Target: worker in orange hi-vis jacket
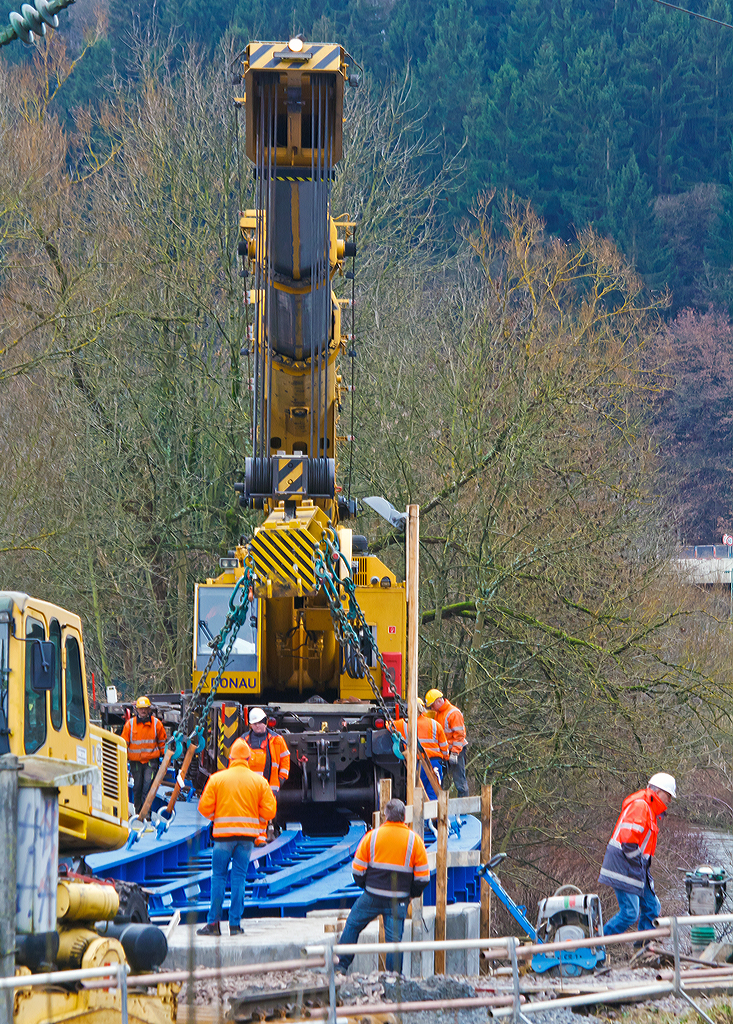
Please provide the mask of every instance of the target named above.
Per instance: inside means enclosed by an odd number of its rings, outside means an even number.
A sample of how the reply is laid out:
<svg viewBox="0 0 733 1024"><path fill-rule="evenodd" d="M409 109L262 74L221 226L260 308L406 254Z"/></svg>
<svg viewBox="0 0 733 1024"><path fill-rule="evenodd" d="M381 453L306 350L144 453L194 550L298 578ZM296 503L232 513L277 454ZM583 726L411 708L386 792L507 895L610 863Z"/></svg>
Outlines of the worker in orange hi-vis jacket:
<svg viewBox="0 0 733 1024"><path fill-rule="evenodd" d="M136 701L134 716L126 722L121 735L128 747L127 755L133 782L133 799L135 812L139 814L160 765L160 760L164 754L167 737L165 728L160 720L153 715L153 711L149 697L143 696Z"/></svg>
<svg viewBox="0 0 733 1024"><path fill-rule="evenodd" d="M444 768L449 759L449 745L444 731L439 722L426 714L426 707L422 700L418 698L417 703L418 716L417 721L417 731L418 743L430 761L438 781L442 781ZM436 799L437 796L424 769L421 765L420 776L428 799ZM394 722L395 727L407 743L408 739L407 720L403 718Z"/></svg>
<svg viewBox="0 0 733 1024"><path fill-rule="evenodd" d="M350 910L339 944L354 945L364 928L379 915L383 917L386 942L400 942L410 899L420 895L430 882L430 873L424 841L405 824L405 805L401 800L392 799L384 807L384 823L365 835L357 848L352 867L355 883L365 890ZM386 958L386 970L401 972L402 953L387 953ZM353 955L341 955L336 970L345 974L353 960Z"/></svg>
<svg viewBox="0 0 733 1024"><path fill-rule="evenodd" d="M249 709L248 720L251 729L243 737L252 749L252 756L249 763L250 769L265 778L276 796L282 784L288 779L290 770L290 753L285 740L281 735L272 731L268 726L266 713L260 708ZM260 846L265 845L267 841L266 830L255 839L255 845Z"/></svg>
<svg viewBox="0 0 733 1024"><path fill-rule="evenodd" d="M443 782L443 789L449 789L451 783L455 783L459 798L469 796L469 789L466 777L466 749L467 743L464 716L458 708L445 699L441 691L437 689L430 689L425 696L425 703L429 709L435 712L435 718L443 727L449 746L449 761Z"/></svg>
<svg viewBox="0 0 733 1024"><path fill-rule="evenodd" d="M242 934L240 923L244 905L244 888L246 874L255 839L276 813L276 801L267 782L247 766L252 752L243 738L237 738L231 746L228 769L217 772L209 778L198 804L199 812L213 821L212 837L213 841L211 886L211 901L206 924L196 932L200 935L219 936L228 867L232 863L229 921L229 935Z"/></svg>

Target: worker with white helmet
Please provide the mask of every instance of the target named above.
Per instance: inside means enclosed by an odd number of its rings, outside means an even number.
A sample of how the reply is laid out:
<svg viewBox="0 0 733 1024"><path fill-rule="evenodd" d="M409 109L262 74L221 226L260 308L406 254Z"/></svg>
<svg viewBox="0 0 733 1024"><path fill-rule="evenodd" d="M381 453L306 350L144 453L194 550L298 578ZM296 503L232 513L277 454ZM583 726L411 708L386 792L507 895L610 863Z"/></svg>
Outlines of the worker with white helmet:
<svg viewBox="0 0 733 1024"><path fill-rule="evenodd" d="M249 731L244 734L244 738L250 746L252 753L249 763L250 770L264 777L270 786L273 794L277 795L281 786L288 780L290 768L290 752L284 737L269 728L267 715L263 709L255 707L248 710ZM267 843L267 834L265 828L255 840L255 845L261 846Z"/></svg>
<svg viewBox="0 0 733 1024"><path fill-rule="evenodd" d="M660 914L661 906L654 889L654 883L650 873L651 859L655 852L659 828L659 820L666 811L671 799L676 797L676 783L673 776L663 771L652 775L646 788L630 795L623 801L621 813L607 847L598 881L614 888L620 910L604 927L604 934L608 935L621 933L638 924L638 931L653 929L653 921Z"/></svg>

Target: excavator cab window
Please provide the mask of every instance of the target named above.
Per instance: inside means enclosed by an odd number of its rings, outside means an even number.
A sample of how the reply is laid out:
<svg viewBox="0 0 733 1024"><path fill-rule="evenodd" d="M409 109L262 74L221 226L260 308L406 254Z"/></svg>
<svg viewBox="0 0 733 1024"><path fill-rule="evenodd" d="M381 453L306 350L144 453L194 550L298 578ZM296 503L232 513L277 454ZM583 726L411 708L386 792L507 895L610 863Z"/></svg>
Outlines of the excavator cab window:
<svg viewBox="0 0 733 1024"><path fill-rule="evenodd" d="M199 671L204 669L212 652L211 644L224 625L229 608L229 600L232 592L230 587L207 587L198 587L198 622L196 656L196 667ZM233 672L255 672L257 668L257 636L256 629L257 609L255 601L246 622L241 626L234 641L227 669ZM219 660L215 659L213 669L219 669Z"/></svg>
<svg viewBox="0 0 733 1024"><path fill-rule="evenodd" d="M49 639L53 643L56 655L55 662L55 675L53 688L50 692L50 700L51 704L50 711L51 723L55 731L59 732L63 723L62 692L61 676L62 672L62 652L61 629L59 622L55 618L51 620L49 631Z"/></svg>
<svg viewBox="0 0 733 1024"><path fill-rule="evenodd" d="M86 733L86 716L79 644L74 636L66 636L66 712L67 728L70 735L82 740Z"/></svg>
<svg viewBox="0 0 733 1024"><path fill-rule="evenodd" d="M46 737L46 691L39 692L34 689L32 683L32 667L30 649L30 644L26 644L25 661L25 707L24 730L24 749L26 754L33 754L44 744ZM45 628L42 622L28 617L26 621L26 640L37 639L42 641L46 639Z"/></svg>

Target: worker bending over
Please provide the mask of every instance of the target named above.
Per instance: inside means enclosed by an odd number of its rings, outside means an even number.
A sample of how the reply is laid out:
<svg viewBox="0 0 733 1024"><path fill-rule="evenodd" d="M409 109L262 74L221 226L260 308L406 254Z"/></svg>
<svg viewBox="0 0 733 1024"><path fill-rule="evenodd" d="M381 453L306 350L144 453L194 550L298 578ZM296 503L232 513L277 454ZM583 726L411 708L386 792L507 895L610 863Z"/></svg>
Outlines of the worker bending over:
<svg viewBox="0 0 733 1024"><path fill-rule="evenodd" d="M240 923L244 905L244 891L246 874L255 839L276 813L276 802L267 781L248 767L252 750L241 736L232 743L229 759L229 768L211 775L198 802L198 811L213 822L213 842L211 880L211 900L206 924L196 932L200 935L220 935L220 929L228 868L231 861L231 898L229 916L229 934L234 935L242 933Z"/></svg>
<svg viewBox="0 0 733 1024"><path fill-rule="evenodd" d="M426 694L425 703L430 710L434 711L436 720L443 728L449 747L448 765L443 780L443 789L450 789L451 782L455 784L459 798L469 796L469 789L466 777L466 750L467 742L465 725L463 715L459 709L445 699L441 691L437 689L431 689Z"/></svg>
<svg viewBox="0 0 733 1024"><path fill-rule="evenodd" d="M281 785L288 779L290 768L290 753L284 738L268 728L266 712L257 707L250 709L248 717L250 728L244 736L252 751L249 766L251 770L260 775L268 782L273 793L277 794ZM266 830L255 841L255 845L260 846L267 842Z"/></svg>
<svg viewBox="0 0 733 1024"><path fill-rule="evenodd" d="M410 899L421 894L430 881L430 874L424 842L405 823L405 805L401 800L391 799L384 808L385 821L378 828L367 833L358 846L352 867L355 883L365 890L351 909L342 934L339 940L339 944L355 944L364 928L379 915L383 917L386 942L400 942ZM402 953L387 953L386 958L386 970L401 973ZM353 960L353 955L340 955L336 970L345 974Z"/></svg>
<svg viewBox="0 0 733 1024"><path fill-rule="evenodd" d="M160 765L160 760L164 753L167 740L166 730L161 721L154 715L149 697L143 696L136 701L134 714L125 724L121 735L128 747L127 755L133 782L133 798L135 813L139 815Z"/></svg>
<svg viewBox="0 0 733 1024"><path fill-rule="evenodd" d="M439 722L426 714L426 707L422 700L418 698L417 703L417 733L418 743L429 760L438 781L442 782L444 766L449 758L449 747L445 733ZM420 776L428 799L438 799L424 766L420 765ZM397 730L408 743L408 722L403 717L394 723Z"/></svg>
<svg viewBox="0 0 733 1024"><path fill-rule="evenodd" d="M637 791L624 799L621 812L606 850L598 882L611 886L614 890L619 904L619 911L604 927L604 935L620 934L638 923L638 931L653 929L653 920L660 915L661 905L656 895L650 871L651 861L656 849L660 818L665 813L672 798L676 797L676 781L670 774L662 772L653 775L645 789Z"/></svg>

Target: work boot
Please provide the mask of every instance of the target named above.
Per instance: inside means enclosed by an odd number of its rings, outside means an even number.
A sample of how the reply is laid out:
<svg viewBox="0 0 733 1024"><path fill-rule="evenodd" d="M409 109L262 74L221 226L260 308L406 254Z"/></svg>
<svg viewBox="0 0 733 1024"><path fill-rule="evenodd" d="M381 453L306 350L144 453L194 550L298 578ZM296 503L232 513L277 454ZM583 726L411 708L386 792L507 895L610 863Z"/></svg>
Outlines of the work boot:
<svg viewBox="0 0 733 1024"><path fill-rule="evenodd" d="M234 926L230 925L229 932L230 936L243 934L243 931L240 925Z"/></svg>
<svg viewBox="0 0 733 1024"><path fill-rule="evenodd" d="M217 920L217 922L206 923L203 927L197 930L197 935L208 936L221 936L220 924Z"/></svg>

